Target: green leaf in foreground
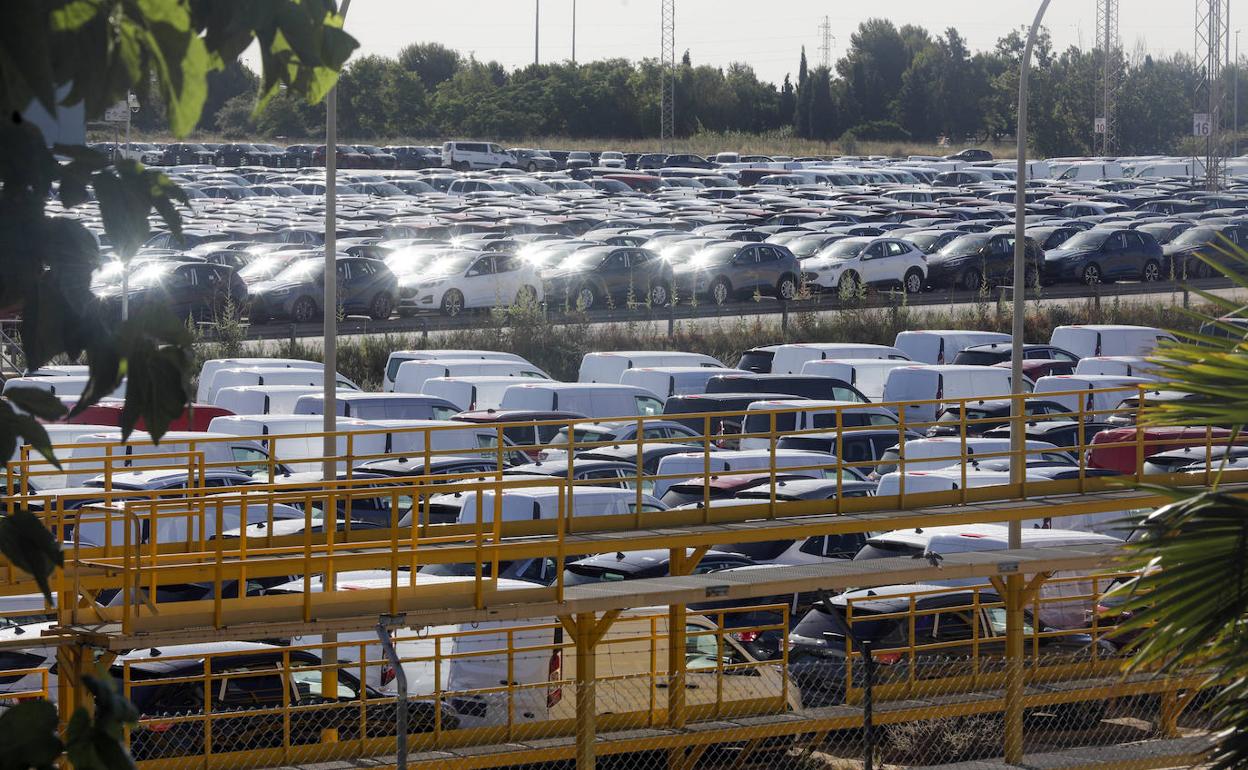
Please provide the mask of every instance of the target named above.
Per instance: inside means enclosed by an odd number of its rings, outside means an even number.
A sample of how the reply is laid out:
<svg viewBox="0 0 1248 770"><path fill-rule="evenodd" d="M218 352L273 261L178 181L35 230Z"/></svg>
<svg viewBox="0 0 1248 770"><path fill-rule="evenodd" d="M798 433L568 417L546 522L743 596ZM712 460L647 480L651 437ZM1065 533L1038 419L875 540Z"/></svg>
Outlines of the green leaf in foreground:
<svg viewBox="0 0 1248 770"><path fill-rule="evenodd" d="M63 566L63 555L50 530L35 516L27 510L20 510L0 518L0 552L15 566L33 576L48 603L52 602L49 580L56 568Z"/></svg>

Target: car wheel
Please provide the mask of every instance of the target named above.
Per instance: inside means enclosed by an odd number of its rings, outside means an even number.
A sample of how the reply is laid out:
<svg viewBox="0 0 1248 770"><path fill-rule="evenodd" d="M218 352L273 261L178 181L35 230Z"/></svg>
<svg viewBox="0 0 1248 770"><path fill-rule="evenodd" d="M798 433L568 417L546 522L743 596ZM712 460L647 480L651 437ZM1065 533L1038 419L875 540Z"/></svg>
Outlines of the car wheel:
<svg viewBox="0 0 1248 770"><path fill-rule="evenodd" d="M978 269L974 268L970 268L963 272L959 280L959 287L968 291L978 291L982 285L982 275Z"/></svg>
<svg viewBox="0 0 1248 770"><path fill-rule="evenodd" d="M515 300L515 305L526 306L530 306L537 303L537 291L533 286L525 285L518 290Z"/></svg>
<svg viewBox="0 0 1248 770"><path fill-rule="evenodd" d="M776 295L778 299L785 301L791 301L797 296L797 287L796 282L791 275L785 275L780 280L776 288Z"/></svg>
<svg viewBox="0 0 1248 770"><path fill-rule="evenodd" d="M291 315L293 320L298 323L307 323L313 321L317 314L316 302L309 297L301 297L292 307Z"/></svg>
<svg viewBox="0 0 1248 770"><path fill-rule="evenodd" d="M716 305L723 305L730 301L732 294L730 285L726 279L722 278L718 278L710 286L709 293L712 300Z"/></svg>
<svg viewBox="0 0 1248 770"><path fill-rule="evenodd" d="M1141 274L1141 280L1144 282L1158 282L1161 278L1161 271L1160 264L1155 260L1148 260L1143 267Z"/></svg>
<svg viewBox="0 0 1248 770"><path fill-rule="evenodd" d="M1080 276L1080 280L1083 284L1088 285L1099 284L1104 282L1101 270L1096 263L1090 263L1082 269Z"/></svg>
<svg viewBox="0 0 1248 770"><path fill-rule="evenodd" d="M578 310L587 311L594 308L598 299L596 290L592 285L586 284L576 291L574 307Z"/></svg>
<svg viewBox="0 0 1248 770"><path fill-rule="evenodd" d="M386 320L390 317L392 309L392 302L390 297L386 292L382 292L375 296L370 306L369 313L370 318L377 321L382 321Z"/></svg>
<svg viewBox="0 0 1248 770"><path fill-rule="evenodd" d="M912 268L905 275L903 279L903 287L905 292L911 294L916 294L922 291L924 281L922 273L919 270Z"/></svg>
<svg viewBox="0 0 1248 770"><path fill-rule="evenodd" d="M668 301L668 290L666 286L661 283L656 283L651 285L648 294L648 300L651 305L655 307L662 307L667 305Z"/></svg>
<svg viewBox="0 0 1248 770"><path fill-rule="evenodd" d="M455 317L461 314L464 309L464 298L461 292L455 289L451 289L445 293L442 299L441 306L442 313L449 317Z"/></svg>
<svg viewBox="0 0 1248 770"><path fill-rule="evenodd" d="M861 282L857 273L851 270L842 274L836 288L838 293L844 296L854 296L859 293Z"/></svg>
<svg viewBox="0 0 1248 770"><path fill-rule="evenodd" d="M530 173L534 173L539 169L536 163L531 161L528 165L527 169Z"/></svg>

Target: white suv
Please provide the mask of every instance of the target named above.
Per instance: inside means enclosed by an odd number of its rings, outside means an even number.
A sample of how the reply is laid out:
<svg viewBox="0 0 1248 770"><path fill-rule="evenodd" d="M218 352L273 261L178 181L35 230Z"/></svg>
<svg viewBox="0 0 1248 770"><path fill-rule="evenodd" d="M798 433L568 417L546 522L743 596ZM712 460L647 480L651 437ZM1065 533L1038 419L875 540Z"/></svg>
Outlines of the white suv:
<svg viewBox="0 0 1248 770"><path fill-rule="evenodd" d="M459 170L474 170L516 166L516 159L512 154L507 152L498 144L481 142L453 141L444 143L442 147L442 166Z"/></svg>
<svg viewBox="0 0 1248 770"><path fill-rule="evenodd" d="M921 251L910 242L888 237L851 237L834 242L800 263L806 285L814 291L836 291L843 290L853 293L866 286L902 286L907 293L921 292L926 282L926 259Z"/></svg>

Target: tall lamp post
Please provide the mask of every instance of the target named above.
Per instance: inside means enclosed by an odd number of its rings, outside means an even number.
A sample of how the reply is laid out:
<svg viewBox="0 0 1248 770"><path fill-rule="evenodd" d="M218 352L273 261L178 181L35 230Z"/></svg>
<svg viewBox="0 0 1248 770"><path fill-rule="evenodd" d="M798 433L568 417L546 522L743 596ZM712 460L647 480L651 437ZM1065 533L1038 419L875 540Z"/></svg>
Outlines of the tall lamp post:
<svg viewBox="0 0 1248 770"><path fill-rule="evenodd" d="M1238 83L1240 64L1240 60L1238 50L1238 43L1241 30L1235 29L1235 53L1233 83L1234 92L1233 111L1233 156L1238 157L1239 124L1238 115L1238 106L1239 98Z"/></svg>
<svg viewBox="0 0 1248 770"><path fill-rule="evenodd" d="M1051 0L1042 0L1030 28L1020 65L1017 117L1017 158L1015 196L1015 237L1013 283L1011 410L1011 485L1021 491L1026 474L1025 439L1025 406L1023 400L1023 354L1025 327L1025 296L1027 269L1025 233L1025 193L1027 174L1028 90L1031 55L1041 22ZM1015 573L1006 576L1007 638L1007 673L1005 727L1005 762L1013 764L1021 763L1023 748L1023 608L1022 603L1023 575ZM1011 549L1021 549L1021 520L1010 521L1008 532L1008 544Z"/></svg>

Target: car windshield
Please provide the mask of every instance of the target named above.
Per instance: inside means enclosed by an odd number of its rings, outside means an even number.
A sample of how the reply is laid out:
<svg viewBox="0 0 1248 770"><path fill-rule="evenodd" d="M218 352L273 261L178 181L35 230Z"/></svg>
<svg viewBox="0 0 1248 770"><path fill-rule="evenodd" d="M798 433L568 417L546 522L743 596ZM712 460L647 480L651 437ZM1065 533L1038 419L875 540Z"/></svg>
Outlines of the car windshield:
<svg viewBox="0 0 1248 770"><path fill-rule="evenodd" d="M454 256L444 256L432 262L421 271L424 275L440 277L461 274L468 268L469 263L476 259L479 255L456 255Z"/></svg>
<svg viewBox="0 0 1248 770"><path fill-rule="evenodd" d="M592 248L577 251L564 257L559 263L558 268L562 270L585 270L598 265L608 252Z"/></svg>
<svg viewBox="0 0 1248 770"><path fill-rule="evenodd" d="M734 244L725 244L724 245L710 246L696 253L690 261L696 264L722 264L728 262L736 255L741 246Z"/></svg>
<svg viewBox="0 0 1248 770"><path fill-rule="evenodd" d="M811 256L815 254L826 242L830 237L826 235L815 235L811 236L801 236L788 241L785 245L799 258Z"/></svg>
<svg viewBox="0 0 1248 770"><path fill-rule="evenodd" d="M172 265L157 263L144 265L129 276L129 284L131 289L140 288L147 288L158 285L166 281L172 271Z"/></svg>
<svg viewBox="0 0 1248 770"><path fill-rule="evenodd" d="M1218 237L1218 233L1214 228L1208 227L1194 227L1184 232L1172 240L1174 246L1187 246L1200 245L1215 241Z"/></svg>
<svg viewBox="0 0 1248 770"><path fill-rule="evenodd" d="M1102 231L1089 230L1076 234L1061 244L1057 249L1061 250L1088 249L1098 249L1111 234L1110 232Z"/></svg>
<svg viewBox="0 0 1248 770"><path fill-rule="evenodd" d="M306 259L291 264L276 275L275 280L282 282L301 282L310 280L319 275L323 274L324 266L323 261L316 259Z"/></svg>
<svg viewBox="0 0 1248 770"><path fill-rule="evenodd" d="M609 440L612 430L604 426L582 426L574 428L574 437L576 442L595 442ZM568 443L568 429L562 427L548 443L552 445L564 444Z"/></svg>
<svg viewBox="0 0 1248 770"><path fill-rule="evenodd" d="M950 256L971 253L975 252L982 248L989 240L988 236L981 234L968 234L954 239L939 250L938 255L943 256Z"/></svg>
<svg viewBox="0 0 1248 770"><path fill-rule="evenodd" d="M280 271L289 261L285 258L276 256L262 256L254 259L238 271L238 275L245 281L264 279L270 278Z"/></svg>
<svg viewBox="0 0 1248 770"><path fill-rule="evenodd" d="M916 233L904 236L904 240L911 242L920 249L926 252L930 247L942 238L946 234L937 232L939 233Z"/></svg>
<svg viewBox="0 0 1248 770"><path fill-rule="evenodd" d="M841 260L850 259L858 256L869 243L869 241L853 239L838 241L824 248L818 253L818 257L823 258Z"/></svg>

